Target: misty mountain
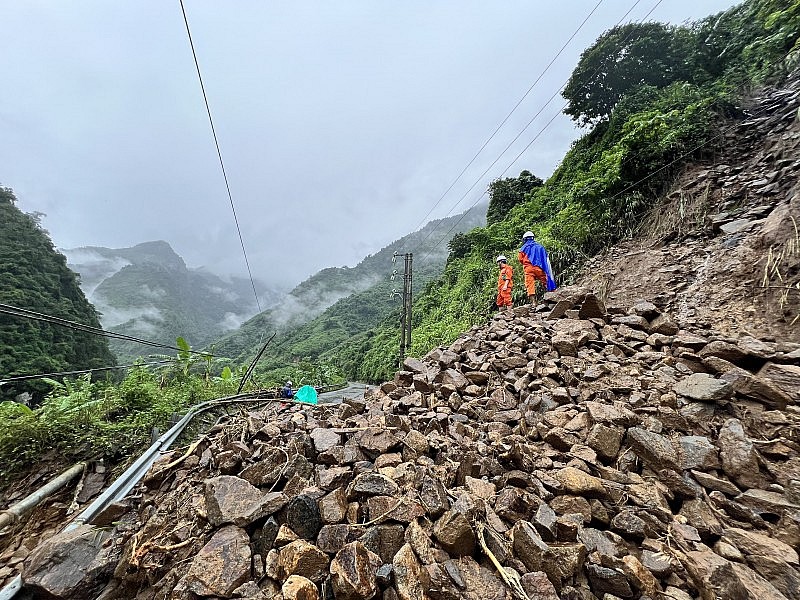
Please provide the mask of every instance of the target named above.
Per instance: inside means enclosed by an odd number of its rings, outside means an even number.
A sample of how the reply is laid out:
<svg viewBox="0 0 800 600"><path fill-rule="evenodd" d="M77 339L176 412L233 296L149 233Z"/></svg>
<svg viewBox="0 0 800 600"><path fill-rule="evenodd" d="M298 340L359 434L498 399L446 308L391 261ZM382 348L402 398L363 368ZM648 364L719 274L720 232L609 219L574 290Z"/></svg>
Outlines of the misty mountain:
<svg viewBox="0 0 800 600"><path fill-rule="evenodd" d="M215 343L215 350L222 355L243 360L252 358L261 343L275 331L279 332L276 341L260 364L268 368L282 366L300 358L315 359L352 337L377 325L399 307L399 301L391 292L403 288L404 253L413 251L413 290L419 291L442 272L449 252L448 242L455 235L486 224L486 204L482 203L461 214L427 223L422 229L392 242L379 251L366 257L354 267L334 267L323 269L298 285L277 305L257 315ZM398 271L394 280L389 279L394 269ZM398 254L396 262L392 261L394 253Z"/></svg>
<svg viewBox="0 0 800 600"><path fill-rule="evenodd" d="M194 347L203 347L226 332L235 329L244 321L258 312L250 279L238 277L223 278L202 268L189 270L181 257L165 241L153 241L126 248L83 247L63 250L71 269L80 274L81 288L100 313L101 322L106 329L171 345L181 335ZM122 363L139 356L161 351L136 343L112 340L111 347ZM262 307L273 305L283 294L256 281Z"/></svg>

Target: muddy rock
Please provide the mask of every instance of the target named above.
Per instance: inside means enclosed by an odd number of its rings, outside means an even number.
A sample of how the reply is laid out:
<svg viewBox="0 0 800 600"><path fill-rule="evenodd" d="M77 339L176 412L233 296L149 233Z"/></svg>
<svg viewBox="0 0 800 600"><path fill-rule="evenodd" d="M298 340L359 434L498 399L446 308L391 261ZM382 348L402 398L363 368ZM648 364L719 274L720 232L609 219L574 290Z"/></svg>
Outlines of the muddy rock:
<svg viewBox="0 0 800 600"><path fill-rule="evenodd" d="M296 540L283 547L280 551L279 559L282 572L287 576L295 574L305 577L316 583L320 582L326 578L330 561L329 557L317 547L303 540Z"/></svg>
<svg viewBox="0 0 800 600"><path fill-rule="evenodd" d="M379 556L369 551L360 542L354 542L345 546L337 553L330 566L330 570L334 594L336 598L341 598L345 600L368 600L374 597L378 590L376 578L376 573L382 562Z"/></svg>
<svg viewBox="0 0 800 600"><path fill-rule="evenodd" d="M66 600L76 600L92 597L103 588L113 573L119 556L119 548L112 544L108 546L109 534L88 525L83 525L70 531L61 533L39 545L30 555L25 563L23 575L26 589L45 598L62 598Z"/></svg>
<svg viewBox="0 0 800 600"><path fill-rule="evenodd" d="M283 596L284 600L319 600L319 592L313 581L299 575L290 575L286 579L281 587L281 593Z"/></svg>
<svg viewBox="0 0 800 600"><path fill-rule="evenodd" d="M235 526L229 525L220 529L200 551L194 559L185 578L185 583L188 590L200 596L218 596L231 599L234 590L247 581L250 575L251 557L249 538L244 530Z"/></svg>
<svg viewBox="0 0 800 600"><path fill-rule="evenodd" d="M243 479L233 476L222 476L204 481L206 512L209 521L213 526L217 527L226 523L234 523L241 528L261 518L269 515L281 509L288 500L284 493L279 492L265 494Z"/></svg>

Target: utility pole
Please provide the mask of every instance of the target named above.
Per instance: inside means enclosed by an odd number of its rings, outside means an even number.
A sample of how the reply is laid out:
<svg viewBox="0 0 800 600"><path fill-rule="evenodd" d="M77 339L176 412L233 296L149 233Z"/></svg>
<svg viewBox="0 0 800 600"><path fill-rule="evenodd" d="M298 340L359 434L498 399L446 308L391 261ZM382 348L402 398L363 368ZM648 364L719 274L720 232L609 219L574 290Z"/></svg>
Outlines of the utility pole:
<svg viewBox="0 0 800 600"><path fill-rule="evenodd" d="M411 316L412 298L413 262L413 253L403 253L404 261L403 290L402 295L401 324L401 334L399 354L399 364L401 365L411 344L411 334L412 320ZM400 292L397 290L392 290L392 297L399 296ZM396 262L399 253L395 252L391 261ZM392 274L391 278L393 281L397 274L396 268Z"/></svg>

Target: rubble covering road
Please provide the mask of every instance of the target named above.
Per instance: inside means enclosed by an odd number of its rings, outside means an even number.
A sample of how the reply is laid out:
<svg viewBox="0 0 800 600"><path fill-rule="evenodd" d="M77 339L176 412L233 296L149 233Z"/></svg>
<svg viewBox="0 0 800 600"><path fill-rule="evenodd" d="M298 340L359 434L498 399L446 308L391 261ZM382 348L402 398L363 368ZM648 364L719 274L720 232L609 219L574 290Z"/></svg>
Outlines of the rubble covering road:
<svg viewBox="0 0 800 600"><path fill-rule="evenodd" d="M530 598L670 598L726 598L791 599L800 597L800 344L720 336L711 331L684 331L654 304L641 300L626 310L608 309L588 290L565 288L549 295L547 313L524 307L498 313L491 322L420 359L408 358L394 380L342 405L315 408L292 405L248 414L217 427L187 453L172 452L155 464L113 529L92 527L42 544L26 562L25 585L49 598L155 599L234 598L436 600Z"/></svg>

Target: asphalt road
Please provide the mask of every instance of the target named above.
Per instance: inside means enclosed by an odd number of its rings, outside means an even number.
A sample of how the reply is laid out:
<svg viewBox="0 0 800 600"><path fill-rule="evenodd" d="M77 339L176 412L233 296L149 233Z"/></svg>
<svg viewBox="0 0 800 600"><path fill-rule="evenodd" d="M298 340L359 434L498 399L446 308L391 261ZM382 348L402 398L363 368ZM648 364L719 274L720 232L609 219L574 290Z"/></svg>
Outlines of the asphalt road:
<svg viewBox="0 0 800 600"><path fill-rule="evenodd" d="M364 383L352 382L348 382L347 386L342 389L325 393L319 395L319 402L335 404L341 403L344 398L363 398L365 392L368 387L375 387L373 386L368 386Z"/></svg>

